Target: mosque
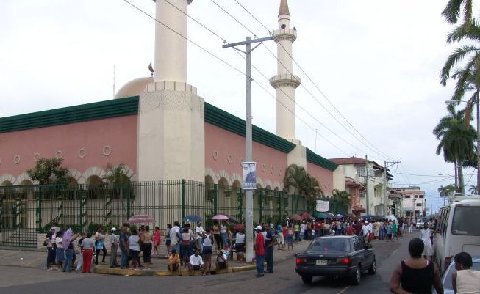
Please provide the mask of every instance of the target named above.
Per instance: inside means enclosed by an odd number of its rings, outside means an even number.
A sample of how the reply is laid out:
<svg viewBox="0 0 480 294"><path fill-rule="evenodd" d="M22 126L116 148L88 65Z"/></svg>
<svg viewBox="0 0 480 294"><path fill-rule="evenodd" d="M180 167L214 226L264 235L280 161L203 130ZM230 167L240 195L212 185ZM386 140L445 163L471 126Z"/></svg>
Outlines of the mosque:
<svg viewBox="0 0 480 294"><path fill-rule="evenodd" d="M187 82L187 40L180 36L187 36L187 9L193 0L171 0L177 8L163 1L156 1L155 53L152 77L137 78L124 85L116 94L115 99L74 106L0 118L0 186L12 185L33 184L25 170L32 168L38 158L63 158L63 163L78 184L88 184L95 179L102 178L108 165L124 164L131 179L139 182L148 181L185 180L241 187L242 177L242 163L245 157L245 121L204 101L197 93L197 89ZM257 164L257 183L259 187L282 191L285 171L289 165L296 164L305 168L309 174L317 179L325 195L331 195L334 188L343 191L353 186L357 191L353 195L352 203L359 203L359 183L350 185L343 172L336 164L302 145L295 135L295 90L301 83L301 79L293 74L292 58L293 54L292 46L297 36L296 29L291 27L289 7L286 0L281 0L278 18L278 27L272 35L278 47L278 62L277 75L271 78L271 85L276 91L276 135L257 126L253 126L253 159Z"/></svg>
<svg viewBox="0 0 480 294"><path fill-rule="evenodd" d="M241 163L245 155L245 125L244 121L206 102L198 95L195 87L187 83L187 41L157 22L155 36L155 57L153 77L139 78L129 82L119 90L114 99L99 102L8 117L0 119L0 183L20 184L30 180L25 171L33 166L37 158L44 157L61 157L78 183L87 183L91 176L102 176L107 164L125 164L132 178L139 181L182 179L204 181L206 176L215 182L225 179L230 185L241 180ZM300 78L292 74L292 45L296 38L296 30L290 27L290 16L287 0L282 0L278 18L279 28L274 31L273 37L279 48L277 76L272 77L271 82L277 93L276 135L257 127L253 131L253 157L257 164L258 182L262 187L281 188L285 169L293 163L303 166L320 182L324 191L331 192L336 164L318 155L303 146L295 137L295 113L288 109L295 109L295 88L300 85ZM183 35L187 35L187 16L164 1L156 1L157 19ZM177 0L176 5L184 12L192 1Z"/></svg>

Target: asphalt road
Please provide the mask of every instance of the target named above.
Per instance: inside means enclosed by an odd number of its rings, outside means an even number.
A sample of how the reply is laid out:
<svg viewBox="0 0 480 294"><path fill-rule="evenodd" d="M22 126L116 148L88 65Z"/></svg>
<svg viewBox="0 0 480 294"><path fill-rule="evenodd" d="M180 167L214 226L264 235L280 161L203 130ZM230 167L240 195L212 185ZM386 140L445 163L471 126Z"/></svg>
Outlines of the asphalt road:
<svg viewBox="0 0 480 294"><path fill-rule="evenodd" d="M0 293L45 293L52 294L56 293L69 294L93 292L101 291L102 294L146 293L229 293L318 293L388 293L388 282L393 269L407 253L408 236L397 241L376 241L374 245L377 261L377 275L363 275L360 286L350 286L347 281L343 280L316 278L311 285L304 285L298 275L294 273L294 260L288 260L275 264L274 274L267 274L261 278L257 278L254 271L220 275L185 277L129 277L53 272L37 269L6 266L0 266Z"/></svg>

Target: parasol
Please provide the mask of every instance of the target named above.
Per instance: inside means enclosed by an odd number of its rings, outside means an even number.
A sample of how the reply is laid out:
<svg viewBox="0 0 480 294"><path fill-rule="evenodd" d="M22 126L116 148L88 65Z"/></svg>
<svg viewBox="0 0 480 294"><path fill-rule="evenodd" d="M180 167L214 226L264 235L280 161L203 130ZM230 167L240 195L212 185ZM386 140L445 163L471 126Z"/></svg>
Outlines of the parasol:
<svg viewBox="0 0 480 294"><path fill-rule="evenodd" d="M155 221L153 217L146 215L134 215L128 219L128 223L131 224L143 224L154 223Z"/></svg>
<svg viewBox="0 0 480 294"><path fill-rule="evenodd" d="M220 214L218 215L216 215L212 217L212 220L228 220L229 218L230 217Z"/></svg>

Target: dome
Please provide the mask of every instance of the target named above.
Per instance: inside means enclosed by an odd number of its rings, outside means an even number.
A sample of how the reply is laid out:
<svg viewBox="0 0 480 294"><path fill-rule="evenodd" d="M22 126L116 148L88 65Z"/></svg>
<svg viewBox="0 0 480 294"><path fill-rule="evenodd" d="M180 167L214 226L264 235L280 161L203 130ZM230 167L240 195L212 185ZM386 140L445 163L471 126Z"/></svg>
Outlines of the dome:
<svg viewBox="0 0 480 294"><path fill-rule="evenodd" d="M125 98L135 96L137 96L144 92L148 84L154 82L153 77L141 77L143 78L138 78L130 81L128 82L121 88L120 89L115 96L115 99L121 98Z"/></svg>

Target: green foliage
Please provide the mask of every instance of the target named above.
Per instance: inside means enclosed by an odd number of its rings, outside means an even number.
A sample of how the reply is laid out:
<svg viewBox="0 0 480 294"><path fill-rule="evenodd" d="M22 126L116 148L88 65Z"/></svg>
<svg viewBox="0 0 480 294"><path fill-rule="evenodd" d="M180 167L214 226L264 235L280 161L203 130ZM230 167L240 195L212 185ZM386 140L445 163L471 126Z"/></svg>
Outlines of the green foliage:
<svg viewBox="0 0 480 294"><path fill-rule="evenodd" d="M324 194L317 179L314 177L308 174L304 168L295 164L292 164L286 169L284 177L284 188L288 194L295 194L304 196L307 202L308 207L311 207L316 200Z"/></svg>
<svg viewBox="0 0 480 294"><path fill-rule="evenodd" d="M31 169L27 170L27 173L33 181L38 181L40 185L47 185L52 184L67 185L69 180L68 179L69 174L68 169L62 167L63 158L40 158L36 163L35 167Z"/></svg>
<svg viewBox="0 0 480 294"><path fill-rule="evenodd" d="M120 164L116 166L110 165L112 164L107 164L107 167L105 175L103 176L103 180L108 183L111 184L117 185L130 184L131 182L131 176L129 176L125 164Z"/></svg>
<svg viewBox="0 0 480 294"><path fill-rule="evenodd" d="M442 12L442 14L449 23L457 23L461 12L463 7L463 14L464 24L470 22L472 19L472 14L473 0L449 0L446 6Z"/></svg>

